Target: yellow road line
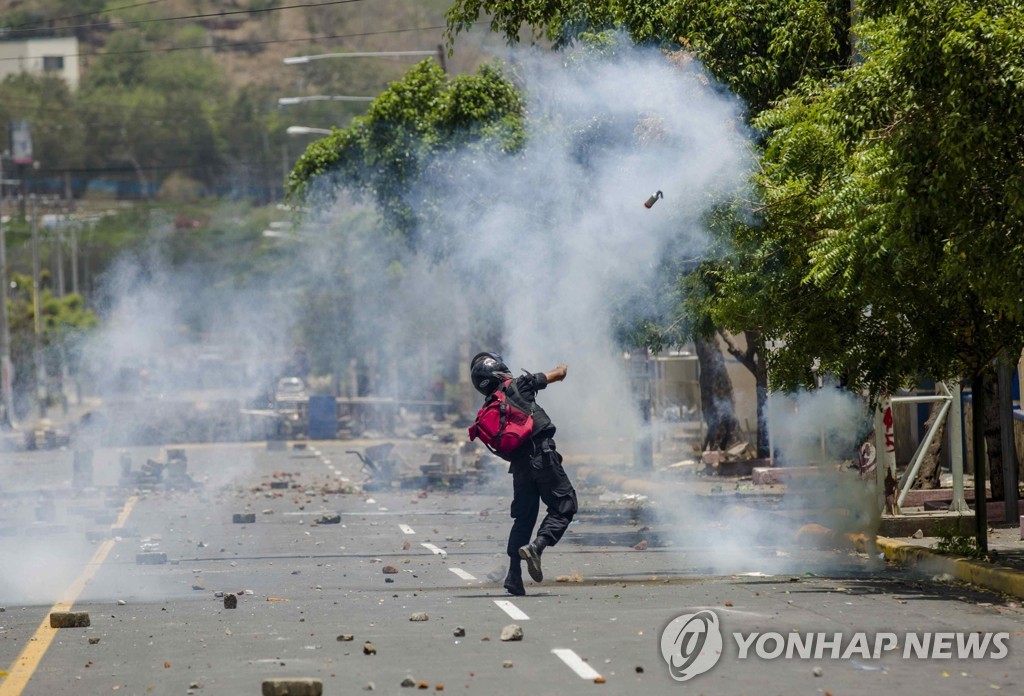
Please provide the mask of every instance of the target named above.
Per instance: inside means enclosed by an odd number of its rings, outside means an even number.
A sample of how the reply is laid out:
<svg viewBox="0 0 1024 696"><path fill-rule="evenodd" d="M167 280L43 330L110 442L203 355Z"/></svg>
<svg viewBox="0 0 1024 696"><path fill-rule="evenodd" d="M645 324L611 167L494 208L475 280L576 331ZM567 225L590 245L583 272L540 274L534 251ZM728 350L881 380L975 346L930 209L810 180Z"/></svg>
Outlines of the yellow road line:
<svg viewBox="0 0 1024 696"><path fill-rule="evenodd" d="M109 538L100 545L77 579L68 589L63 599L53 605L11 668L5 678L0 678L0 696L19 696L24 690L56 635L58 629L51 628L49 622L49 614L53 612L69 611L89 580L94 577L114 546L115 540ZM112 528L123 526L137 501L137 496L132 496L126 502Z"/></svg>

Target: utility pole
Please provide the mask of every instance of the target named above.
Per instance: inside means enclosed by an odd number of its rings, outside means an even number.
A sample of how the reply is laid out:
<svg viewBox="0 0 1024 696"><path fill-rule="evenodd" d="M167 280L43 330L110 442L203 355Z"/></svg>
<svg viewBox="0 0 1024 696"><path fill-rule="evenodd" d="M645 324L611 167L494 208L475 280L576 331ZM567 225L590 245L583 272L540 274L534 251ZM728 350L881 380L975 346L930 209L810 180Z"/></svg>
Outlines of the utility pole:
<svg viewBox="0 0 1024 696"><path fill-rule="evenodd" d="M31 227L33 279L34 335L34 357L36 369L37 389L37 398L39 402L39 408L40 418L46 418L46 405L47 379L45 365L43 358L42 345L41 294L40 283L40 255L38 233L38 220L36 196L33 192L30 196L31 214Z"/></svg>
<svg viewBox="0 0 1024 696"><path fill-rule="evenodd" d="M78 222L72 225L70 233L71 235L71 271L72 291L75 295L79 293L78 270L78 232L77 228Z"/></svg>
<svg viewBox="0 0 1024 696"><path fill-rule="evenodd" d="M0 420L0 425L6 428L14 426L13 394L12 387L13 377L13 368L10 356L10 335L7 302L7 294L9 286L7 274L6 248L2 217L3 211L3 159L0 153L0 396L3 406L3 416Z"/></svg>

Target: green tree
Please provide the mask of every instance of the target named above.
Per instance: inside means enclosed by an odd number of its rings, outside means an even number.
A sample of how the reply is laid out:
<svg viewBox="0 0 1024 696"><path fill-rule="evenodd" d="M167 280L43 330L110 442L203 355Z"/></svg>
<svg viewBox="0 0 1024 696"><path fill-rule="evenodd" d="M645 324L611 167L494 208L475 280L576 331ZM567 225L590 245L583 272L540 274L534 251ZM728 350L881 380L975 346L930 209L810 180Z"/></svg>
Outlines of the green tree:
<svg viewBox="0 0 1024 696"><path fill-rule="evenodd" d="M521 147L525 138L522 121L523 103L519 91L495 65L484 65L476 74L449 79L435 62L427 59L413 68L374 100L366 116L355 119L351 125L310 145L288 177L289 194L301 200L315 194L319 178L332 196L337 183L371 199L389 229L404 238L415 249L429 229L434 229L419 211L432 208L432 192L443 183L437 180L438 171L429 167L440 155L466 146L509 153ZM411 192L417 192L419 200L410 199Z"/></svg>
<svg viewBox="0 0 1024 696"><path fill-rule="evenodd" d="M865 3L866 21L857 28L863 42L862 61L831 81L809 81L758 120L757 125L770 134L758 183L764 203L763 224L750 227L738 242L745 252L735 256L721 310L724 322L759 316L766 335L785 344L771 359L772 376L785 386L808 384L813 367L840 375L849 384L878 394L914 383L920 378L970 377L980 427L992 361L1003 350L1017 356L1024 341L1024 306L1020 297L1022 237L1024 129L1020 74L1024 74L1024 12L1017 3L998 0L908 1ZM996 448L988 450L994 492L1001 489ZM977 429L974 442L975 462L984 463L983 427ZM983 516L979 514L979 544L985 540Z"/></svg>
<svg viewBox="0 0 1024 696"><path fill-rule="evenodd" d="M822 77L844 66L849 52L849 3L845 0L597 0L576 1L570 0L457 0L447 13L447 33L450 49L458 34L474 25L485 14L490 17L490 30L502 35L510 43L519 43L524 26L532 31L533 38L543 37L553 41L556 47L565 45L583 35L614 29L625 29L636 43L649 43L672 49L683 48L692 51L712 75L745 100L752 113L758 113L807 75Z"/></svg>

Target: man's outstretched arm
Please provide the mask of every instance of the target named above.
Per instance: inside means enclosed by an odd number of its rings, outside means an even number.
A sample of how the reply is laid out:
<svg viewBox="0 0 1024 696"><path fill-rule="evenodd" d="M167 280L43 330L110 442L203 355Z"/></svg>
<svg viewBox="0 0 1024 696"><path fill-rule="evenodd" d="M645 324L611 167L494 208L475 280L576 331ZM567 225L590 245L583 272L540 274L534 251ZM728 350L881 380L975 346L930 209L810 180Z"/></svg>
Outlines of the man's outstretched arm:
<svg viewBox="0 0 1024 696"><path fill-rule="evenodd" d="M548 383L564 380L567 374L567 365L563 364L560 364L552 370L546 373L545 376Z"/></svg>

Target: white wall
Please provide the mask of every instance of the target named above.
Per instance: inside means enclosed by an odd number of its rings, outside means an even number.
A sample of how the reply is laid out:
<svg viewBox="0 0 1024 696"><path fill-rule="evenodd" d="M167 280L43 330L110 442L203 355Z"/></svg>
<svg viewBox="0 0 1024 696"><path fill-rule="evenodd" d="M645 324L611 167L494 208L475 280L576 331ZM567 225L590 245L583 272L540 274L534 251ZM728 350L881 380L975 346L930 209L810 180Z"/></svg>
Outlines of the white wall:
<svg viewBox="0 0 1024 696"><path fill-rule="evenodd" d="M44 74L45 57L63 57L63 68L52 71L61 76L68 84L71 90L76 90L79 84L79 48L78 39L74 37L65 38L45 38L20 41L0 41L0 80L10 74L25 72L36 74Z"/></svg>

